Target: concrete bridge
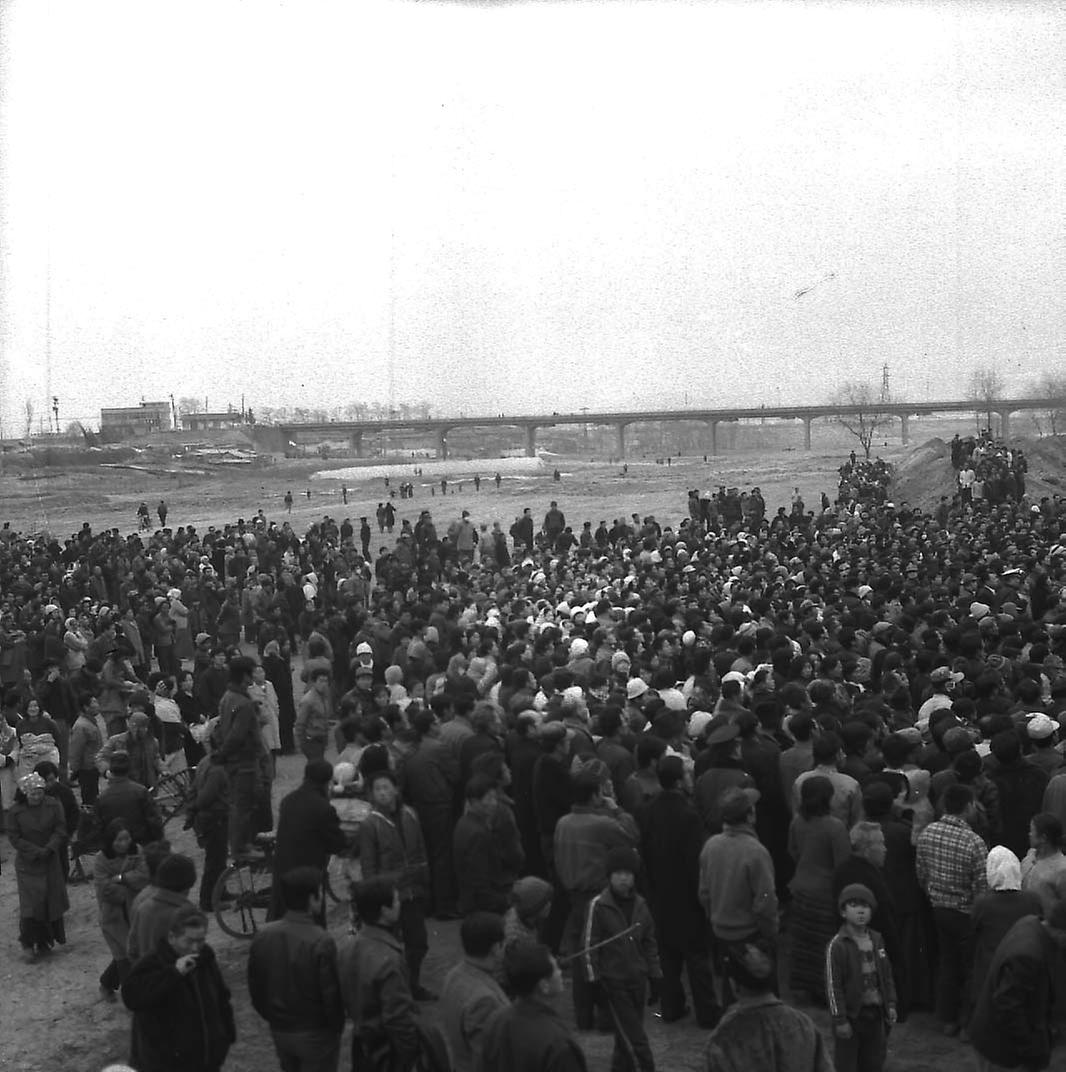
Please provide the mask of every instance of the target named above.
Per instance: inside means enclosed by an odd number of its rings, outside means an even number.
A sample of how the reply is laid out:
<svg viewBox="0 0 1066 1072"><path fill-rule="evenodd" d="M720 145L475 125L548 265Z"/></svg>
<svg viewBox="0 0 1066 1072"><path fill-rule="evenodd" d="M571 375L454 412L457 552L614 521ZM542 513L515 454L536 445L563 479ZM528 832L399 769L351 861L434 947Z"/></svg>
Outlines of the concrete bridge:
<svg viewBox="0 0 1066 1072"><path fill-rule="evenodd" d="M902 443L909 442L909 418L948 413L995 413L1001 420L1001 438L1009 438L1011 414L1021 411L1066 409L1066 399L1002 399L989 403L967 400L919 402L892 402L881 404L831 404L791 406L756 406L736 408L537 414L533 415L415 418L313 423L282 423L275 426L295 443L302 437L346 436L357 457L363 457L364 435L392 431L435 433L440 459L449 458L448 437L453 430L493 427L513 427L525 431L527 456L535 456L537 430L563 425L592 425L614 427L617 437L617 456L624 459L626 452L626 430L631 424L662 422L705 422L710 426L712 453L718 453L717 432L719 424L753 419L796 420L803 422L805 449L810 450L812 423L821 418L844 416L891 416L900 420Z"/></svg>

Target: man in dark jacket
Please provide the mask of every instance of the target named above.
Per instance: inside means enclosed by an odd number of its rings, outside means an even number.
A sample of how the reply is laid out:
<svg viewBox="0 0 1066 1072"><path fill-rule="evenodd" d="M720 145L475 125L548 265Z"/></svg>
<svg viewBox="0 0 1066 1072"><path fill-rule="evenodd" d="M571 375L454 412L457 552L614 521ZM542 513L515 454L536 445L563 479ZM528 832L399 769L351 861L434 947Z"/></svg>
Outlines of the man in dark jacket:
<svg viewBox="0 0 1066 1072"><path fill-rule="evenodd" d="M476 1072L495 1072L504 1068L509 1072L588 1072L582 1048L570 1032L551 1002L563 992L563 985L559 968L547 947L539 944L515 943L505 952L504 971L509 990L516 995L513 1004L497 1013L486 1027Z"/></svg>
<svg viewBox="0 0 1066 1072"><path fill-rule="evenodd" d="M273 878L269 920L279 919L287 912L281 876L296 868L311 867L324 874L331 855L338 854L349 848L349 841L341 829L339 815L329 802L328 788L332 775L332 767L328 761L321 759L308 762L305 767L303 783L282 799L279 809L274 855ZM324 914L319 921L324 924Z"/></svg>
<svg viewBox="0 0 1066 1072"><path fill-rule="evenodd" d="M1012 730L996 734L991 743L992 754L998 764L991 772L991 777L999 792L1002 823L1002 830L999 842L1015 853L1021 860L1029 850L1029 825L1034 815L1042 810L1043 795L1049 779L1047 774L1038 767L1022 760L1020 741L1016 732Z"/></svg>
<svg viewBox="0 0 1066 1072"><path fill-rule="evenodd" d="M422 828L430 868L432 912L438 919L454 918L456 912L455 879L452 856L452 838L454 826L453 801L458 778L458 765L454 752L441 741L436 732L437 721L433 711L419 711L412 716L411 725L418 739L415 750L404 759L400 772L400 777L405 798L415 810Z"/></svg>
<svg viewBox="0 0 1066 1072"><path fill-rule="evenodd" d="M337 1069L344 1016L337 966L337 950L333 939L318 922L323 910L322 871L305 865L285 872L279 882L285 913L282 918L269 923L253 937L247 970L250 998L258 1014L268 1022L282 1069L311 1069L322 1072Z"/></svg>
<svg viewBox="0 0 1066 1072"><path fill-rule="evenodd" d="M1053 980L1066 947L1066 904L1058 902L1044 922L1032 915L1017 921L1000 942L977 1000L969 1029L972 1045L988 1067L1036 1070L1047 1068L1050 1062Z"/></svg>
<svg viewBox="0 0 1066 1072"><path fill-rule="evenodd" d="M259 725L257 708L247 692L253 680L254 661L250 657L238 656L230 661L228 688L219 704L219 722L215 731L230 783L229 839L231 852L235 855L246 853L251 839L253 816L260 779L265 775L266 754Z"/></svg>
<svg viewBox="0 0 1066 1072"><path fill-rule="evenodd" d="M454 836L454 858L459 887L459 912L464 915L477 911L503 914L508 910L511 887L518 877L523 860L523 854L514 824L502 828L492 822L499 803L496 785L487 774L479 774L470 779L466 791L467 809L456 825ZM513 834L510 840L504 840L508 830Z"/></svg>
<svg viewBox="0 0 1066 1072"><path fill-rule="evenodd" d="M357 885L352 896L356 911L363 924L357 935L344 937L339 945L338 968L345 1010L353 1021L352 1072L410 1072L419 1053L419 1036L415 1005L404 964L404 947L394 932L400 919L401 905L397 886L385 877L374 877Z"/></svg>
<svg viewBox="0 0 1066 1072"><path fill-rule="evenodd" d="M219 1072L236 1037L230 993L222 977L215 955L206 941L208 919L200 910L191 904L178 909L166 938L133 966L122 987L122 998L133 1014L130 1064L143 1072Z"/></svg>
<svg viewBox="0 0 1066 1072"><path fill-rule="evenodd" d="M112 820L121 819L125 822L132 838L139 846L161 839L163 831L163 825L156 804L145 786L130 779L130 759L126 752L114 752L109 761L109 779L97 800L94 809L101 829L105 829Z"/></svg>
<svg viewBox="0 0 1066 1072"><path fill-rule="evenodd" d="M696 1018L700 1027L714 1028L721 1014L715 994L710 966L710 951L706 919L697 894L699 883L699 857L704 841L704 824L684 789L685 773L682 758L667 755L659 763L659 776L662 792L647 804L642 817L642 851L647 879L649 905L655 922L663 974L660 1012L665 1023L681 1019L687 1011L681 977L683 966L687 971Z"/></svg>

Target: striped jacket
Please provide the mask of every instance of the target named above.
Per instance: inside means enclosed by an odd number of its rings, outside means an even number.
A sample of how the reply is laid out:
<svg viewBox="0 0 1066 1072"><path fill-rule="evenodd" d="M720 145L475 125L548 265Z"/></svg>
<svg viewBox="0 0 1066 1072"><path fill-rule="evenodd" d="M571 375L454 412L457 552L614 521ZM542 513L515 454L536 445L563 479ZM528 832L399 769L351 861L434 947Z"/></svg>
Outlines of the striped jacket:
<svg viewBox="0 0 1066 1072"><path fill-rule="evenodd" d="M590 901L585 921L583 947L588 949L602 942L608 943L582 957L590 981L603 980L613 982L639 982L649 978L660 979L662 975L653 920L646 902L642 896L634 892L631 920L608 886ZM632 926L632 931L624 937L616 937L625 933Z"/></svg>
<svg viewBox="0 0 1066 1072"><path fill-rule="evenodd" d="M825 948L825 982L830 1014L836 1024L856 1019L861 1010L863 990L861 953L856 943L843 926ZM868 933L873 943L873 954L882 1001L882 1009L886 1017L890 1007L896 1007L897 1000L892 971L881 936L877 931L870 929Z"/></svg>

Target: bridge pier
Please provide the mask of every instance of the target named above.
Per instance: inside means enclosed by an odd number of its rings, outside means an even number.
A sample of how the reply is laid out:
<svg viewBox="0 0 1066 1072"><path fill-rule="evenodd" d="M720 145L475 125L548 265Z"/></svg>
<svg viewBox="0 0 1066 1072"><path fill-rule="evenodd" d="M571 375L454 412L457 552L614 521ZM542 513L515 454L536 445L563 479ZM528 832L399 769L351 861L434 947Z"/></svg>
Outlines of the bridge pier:
<svg viewBox="0 0 1066 1072"><path fill-rule="evenodd" d="M448 450L447 437L448 429L441 429L438 433L438 454L440 459L445 461L449 459Z"/></svg>
<svg viewBox="0 0 1066 1072"><path fill-rule="evenodd" d="M626 455L626 444L625 431L628 423L620 423L616 425L617 435L617 451L619 459L624 459Z"/></svg>
<svg viewBox="0 0 1066 1072"><path fill-rule="evenodd" d="M812 425L814 417L803 417L804 431L804 450L809 451L812 449L811 434Z"/></svg>
<svg viewBox="0 0 1066 1072"><path fill-rule="evenodd" d="M907 445L909 442L909 415L904 413L900 414L901 426L901 441L902 445Z"/></svg>
<svg viewBox="0 0 1066 1072"><path fill-rule="evenodd" d="M1000 438L1006 442L1010 436L1010 411L1002 410L997 411L1001 423L1000 432Z"/></svg>
<svg viewBox="0 0 1066 1072"><path fill-rule="evenodd" d="M535 425L530 425L526 427L526 457L536 457L536 434L539 427Z"/></svg>
<svg viewBox="0 0 1066 1072"><path fill-rule="evenodd" d="M351 433L349 440L350 448L354 451L357 458L361 459L364 457L363 442L363 431L356 431Z"/></svg>

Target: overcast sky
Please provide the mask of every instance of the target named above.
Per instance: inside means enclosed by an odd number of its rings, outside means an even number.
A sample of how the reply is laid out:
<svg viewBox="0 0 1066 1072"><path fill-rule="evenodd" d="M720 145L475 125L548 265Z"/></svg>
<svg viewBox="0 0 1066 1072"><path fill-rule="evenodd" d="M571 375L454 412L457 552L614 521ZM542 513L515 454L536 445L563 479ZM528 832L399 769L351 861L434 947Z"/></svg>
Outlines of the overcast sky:
<svg viewBox="0 0 1066 1072"><path fill-rule="evenodd" d="M30 398L41 413L49 393L60 396L60 418L97 420L100 406L195 394L216 407L331 406L361 401L428 402L439 412L480 413L821 401L844 379L879 380L886 361L897 397L962 397L972 368L995 363L1009 388L1021 390L1045 366L1066 367L1066 4L1054 2L776 3L585 2L468 4L375 0L210 0L181 3L0 0L2 275L0 416L9 435Z"/></svg>

